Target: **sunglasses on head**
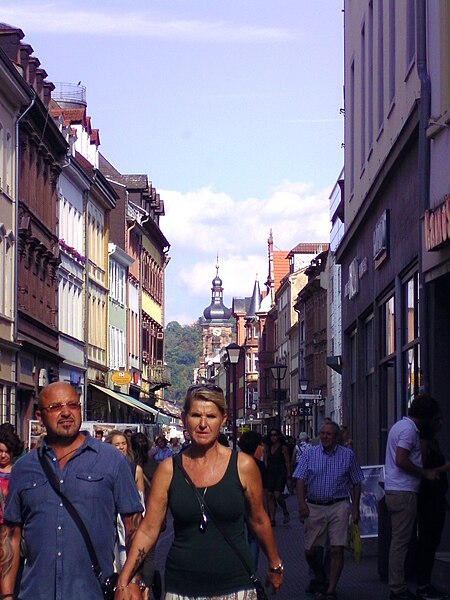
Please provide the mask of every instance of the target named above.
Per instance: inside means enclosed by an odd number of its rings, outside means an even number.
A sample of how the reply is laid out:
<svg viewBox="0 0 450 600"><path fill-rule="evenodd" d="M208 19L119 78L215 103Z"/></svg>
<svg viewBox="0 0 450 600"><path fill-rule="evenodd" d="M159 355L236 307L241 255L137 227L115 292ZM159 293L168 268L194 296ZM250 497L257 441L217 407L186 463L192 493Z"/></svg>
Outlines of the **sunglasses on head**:
<svg viewBox="0 0 450 600"><path fill-rule="evenodd" d="M205 390L214 391L223 394L223 391L221 387L214 384L206 383L202 384L198 384L190 386L187 390L189 394L196 391Z"/></svg>

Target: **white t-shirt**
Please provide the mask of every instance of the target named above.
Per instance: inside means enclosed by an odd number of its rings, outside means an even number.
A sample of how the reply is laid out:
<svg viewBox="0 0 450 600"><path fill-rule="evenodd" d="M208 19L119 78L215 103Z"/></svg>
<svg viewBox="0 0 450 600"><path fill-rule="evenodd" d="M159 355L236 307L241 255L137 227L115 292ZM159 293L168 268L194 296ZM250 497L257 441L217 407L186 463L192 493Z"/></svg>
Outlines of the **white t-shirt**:
<svg viewBox="0 0 450 600"><path fill-rule="evenodd" d="M420 446L419 431L413 420L408 417L403 417L400 421L396 422L391 428L389 432L386 448L385 471L385 491L408 491L417 492L420 484L421 477L406 472L395 464L396 449L400 447L409 451L409 458L412 463L417 466L422 467L422 458Z"/></svg>

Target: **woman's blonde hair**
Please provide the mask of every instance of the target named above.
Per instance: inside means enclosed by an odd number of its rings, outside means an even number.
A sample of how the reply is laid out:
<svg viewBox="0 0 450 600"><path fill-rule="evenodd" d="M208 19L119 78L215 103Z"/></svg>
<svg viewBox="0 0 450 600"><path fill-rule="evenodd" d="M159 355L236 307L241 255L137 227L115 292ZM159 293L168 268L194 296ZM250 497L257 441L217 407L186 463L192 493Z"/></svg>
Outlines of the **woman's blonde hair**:
<svg viewBox="0 0 450 600"><path fill-rule="evenodd" d="M186 413L190 410L193 400L202 400L211 402L215 404L224 416L226 412L226 405L223 390L219 386L212 384L206 383L204 384L192 385L187 390L183 408L183 412Z"/></svg>

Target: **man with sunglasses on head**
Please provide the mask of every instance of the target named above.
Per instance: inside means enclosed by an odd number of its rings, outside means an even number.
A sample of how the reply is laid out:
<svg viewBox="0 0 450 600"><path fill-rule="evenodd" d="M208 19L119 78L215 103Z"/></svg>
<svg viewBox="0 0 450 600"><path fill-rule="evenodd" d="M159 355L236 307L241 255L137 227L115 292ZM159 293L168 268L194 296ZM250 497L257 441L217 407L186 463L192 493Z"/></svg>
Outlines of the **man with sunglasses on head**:
<svg viewBox="0 0 450 600"><path fill-rule="evenodd" d="M84 538L65 506L62 499L52 487L40 461L43 459L54 473L60 492L72 503L88 530L104 579L113 573L113 552L116 532L115 523L117 514L122 515L129 543L141 519L142 506L127 462L116 449L93 438L89 433L81 432L81 404L75 389L67 383L54 382L43 389L38 398L37 418L48 432L41 446L18 461L12 472L7 505L4 514L5 523L2 533L2 550L0 564L2 598L13 598L20 559L21 536L25 545L26 559L18 596L23 600L68 600L72 598L86 598L100 600L104 597L99 580L94 573ZM129 585L136 588L134 593L139 597L139 580L133 580Z"/></svg>

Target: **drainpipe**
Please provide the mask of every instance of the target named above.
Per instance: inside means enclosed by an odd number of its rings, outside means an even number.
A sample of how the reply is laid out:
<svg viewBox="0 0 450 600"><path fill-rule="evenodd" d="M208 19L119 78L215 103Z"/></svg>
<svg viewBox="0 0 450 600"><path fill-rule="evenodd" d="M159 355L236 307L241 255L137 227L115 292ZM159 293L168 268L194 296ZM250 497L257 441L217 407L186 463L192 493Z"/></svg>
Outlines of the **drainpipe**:
<svg viewBox="0 0 450 600"><path fill-rule="evenodd" d="M20 122L34 106L37 96L32 87L30 88L33 94L32 101L22 114L20 114L16 120L15 127L15 162L14 185L14 223L16 236L18 235L18 224L19 206L18 208L19 196L18 190L19 182L19 126ZM17 337L18 319L18 239L16 238L14 256L14 311L13 334L13 341L16 341Z"/></svg>
<svg viewBox="0 0 450 600"><path fill-rule="evenodd" d="M33 96L31 102L25 110L17 118L15 124L15 150L14 165L15 169L14 174L14 196L13 200L14 206L14 233L16 237L15 241L13 259L14 287L13 291L14 299L14 314L12 336L13 342L17 342L18 322L18 263L19 259L18 254L19 250L18 229L19 207L19 126L20 122L34 106L37 96L33 88L30 87ZM15 352L15 380L17 386L18 380L18 357L19 353L17 349ZM17 411L17 389L14 385L12 392L14 399L14 404ZM17 420L17 412L14 419Z"/></svg>
<svg viewBox="0 0 450 600"><path fill-rule="evenodd" d="M429 207L430 181L430 143L427 137L427 131L431 110L431 81L427 70L426 37L426 0L417 0L416 6L417 14L417 70L420 81L419 134L418 160L419 184L419 256L418 266L419 270L419 314L420 368L422 373L420 391L429 392L429 370L428 301L423 262L423 254L425 250L424 241L423 215Z"/></svg>

